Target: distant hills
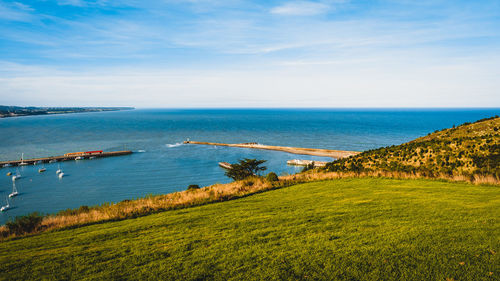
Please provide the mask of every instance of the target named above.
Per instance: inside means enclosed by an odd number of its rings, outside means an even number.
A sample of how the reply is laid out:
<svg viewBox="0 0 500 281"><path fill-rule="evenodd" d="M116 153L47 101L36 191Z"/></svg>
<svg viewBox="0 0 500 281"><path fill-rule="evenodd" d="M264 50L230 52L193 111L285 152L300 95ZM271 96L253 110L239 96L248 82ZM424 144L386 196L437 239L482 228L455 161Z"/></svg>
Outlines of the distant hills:
<svg viewBox="0 0 500 281"><path fill-rule="evenodd" d="M496 180L500 178L500 118L496 116L479 120L473 123L465 123L460 126L433 132L428 135L400 145L387 147L366 151L358 155L328 163L325 168L328 171L349 171L354 172L381 171L419 173L424 176L431 177L441 174L450 176L459 175L469 176L480 175L494 176Z"/></svg>
<svg viewBox="0 0 500 281"><path fill-rule="evenodd" d="M8 106L0 105L0 118L11 117L34 115L62 114L69 113L93 112L112 111L124 110L128 110L135 109L132 107L30 107Z"/></svg>

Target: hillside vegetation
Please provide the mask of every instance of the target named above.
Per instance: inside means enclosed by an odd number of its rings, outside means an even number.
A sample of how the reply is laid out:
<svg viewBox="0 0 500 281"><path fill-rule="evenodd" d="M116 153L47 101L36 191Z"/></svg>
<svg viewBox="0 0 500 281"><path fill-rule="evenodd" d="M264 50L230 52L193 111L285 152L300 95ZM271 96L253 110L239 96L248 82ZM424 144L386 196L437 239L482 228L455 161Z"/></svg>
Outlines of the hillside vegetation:
<svg viewBox="0 0 500 281"><path fill-rule="evenodd" d="M50 232L0 243L0 279L18 280L57 279L88 280L92 279L181 280L498 280L500 259L500 221L497 213L500 208L499 187L424 180L404 180L365 178L309 183L263 193L237 200L160 213L139 218Z"/></svg>
<svg viewBox="0 0 500 281"><path fill-rule="evenodd" d="M452 176L461 175L473 178L475 175L492 176L498 181L500 177L500 118L496 116L492 118L483 119L473 123L466 123L460 126L435 132L429 135L401 145L387 147L366 151L358 155L338 160L326 165L325 171L352 171L356 172L369 171L390 171L414 173L418 172L424 176L432 177L441 174Z"/></svg>

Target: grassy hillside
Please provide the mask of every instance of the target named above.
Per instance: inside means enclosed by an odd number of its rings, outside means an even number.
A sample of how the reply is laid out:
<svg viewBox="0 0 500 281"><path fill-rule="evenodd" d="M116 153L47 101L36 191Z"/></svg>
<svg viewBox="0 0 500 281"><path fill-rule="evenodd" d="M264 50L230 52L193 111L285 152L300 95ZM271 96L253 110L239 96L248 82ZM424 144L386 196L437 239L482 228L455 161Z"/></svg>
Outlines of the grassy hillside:
<svg viewBox="0 0 500 281"><path fill-rule="evenodd" d="M484 119L473 123L466 123L460 126L435 132L429 135L401 145L388 147L367 151L352 157L338 160L329 164L324 168L328 171L383 171L418 172L425 176L432 176L437 174L452 175L464 175L472 177L476 175L489 175L495 177L498 181L500 177L500 117L496 117Z"/></svg>
<svg viewBox="0 0 500 281"><path fill-rule="evenodd" d="M44 233L35 236L0 242L0 279L20 280L27 279L120 279L201 280L205 279L228 280L315 280L319 279L364 280L497 280L500 273L500 220L498 214L500 207L500 192L499 187L423 180L366 179L345 179L303 184L259 194L237 200L160 213L139 218Z"/></svg>

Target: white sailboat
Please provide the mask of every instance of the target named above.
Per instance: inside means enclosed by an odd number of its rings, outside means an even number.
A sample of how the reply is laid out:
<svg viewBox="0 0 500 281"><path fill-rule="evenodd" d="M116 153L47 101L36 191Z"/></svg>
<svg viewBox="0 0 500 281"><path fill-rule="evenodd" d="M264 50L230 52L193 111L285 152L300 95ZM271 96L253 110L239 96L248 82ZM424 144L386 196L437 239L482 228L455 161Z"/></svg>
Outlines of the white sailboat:
<svg viewBox="0 0 500 281"><path fill-rule="evenodd" d="M12 180L13 182L21 178L21 176L19 172L19 169L17 169L16 175L12 176Z"/></svg>
<svg viewBox="0 0 500 281"><path fill-rule="evenodd" d="M27 164L29 163L24 162L24 153L22 153L21 162L20 161L19 166L29 165Z"/></svg>
<svg viewBox="0 0 500 281"><path fill-rule="evenodd" d="M58 174L62 173L62 171L60 165L58 165L58 171L57 169L56 174Z"/></svg>
<svg viewBox="0 0 500 281"><path fill-rule="evenodd" d="M15 197L15 196L19 195L19 194L16 187L15 182L13 182L13 189L12 193L9 194L9 198Z"/></svg>
<svg viewBox="0 0 500 281"><path fill-rule="evenodd" d="M0 208L0 212L6 211L11 208L10 207L9 201L7 196L6 201L7 204L3 206Z"/></svg>
<svg viewBox="0 0 500 281"><path fill-rule="evenodd" d="M64 172L62 172L58 174L58 176L60 179L64 177L65 173L64 175Z"/></svg>
<svg viewBox="0 0 500 281"><path fill-rule="evenodd" d="M41 166L43 167L39 169L38 172L41 173L46 171L46 169L44 165Z"/></svg>

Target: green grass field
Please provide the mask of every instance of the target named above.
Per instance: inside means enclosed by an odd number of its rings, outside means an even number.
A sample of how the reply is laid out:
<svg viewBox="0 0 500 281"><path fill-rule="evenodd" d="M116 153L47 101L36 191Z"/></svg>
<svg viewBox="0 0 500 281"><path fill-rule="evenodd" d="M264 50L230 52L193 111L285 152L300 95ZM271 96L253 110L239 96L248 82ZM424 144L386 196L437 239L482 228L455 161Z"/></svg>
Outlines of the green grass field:
<svg viewBox="0 0 500 281"><path fill-rule="evenodd" d="M263 193L232 201L160 213L138 218L40 234L35 236L0 242L0 279L20 280L29 279L117 279L202 280L207 279L228 280L447 280L500 280L500 188L496 186L477 186L468 184L423 180L366 179L347 179L303 184Z"/></svg>

